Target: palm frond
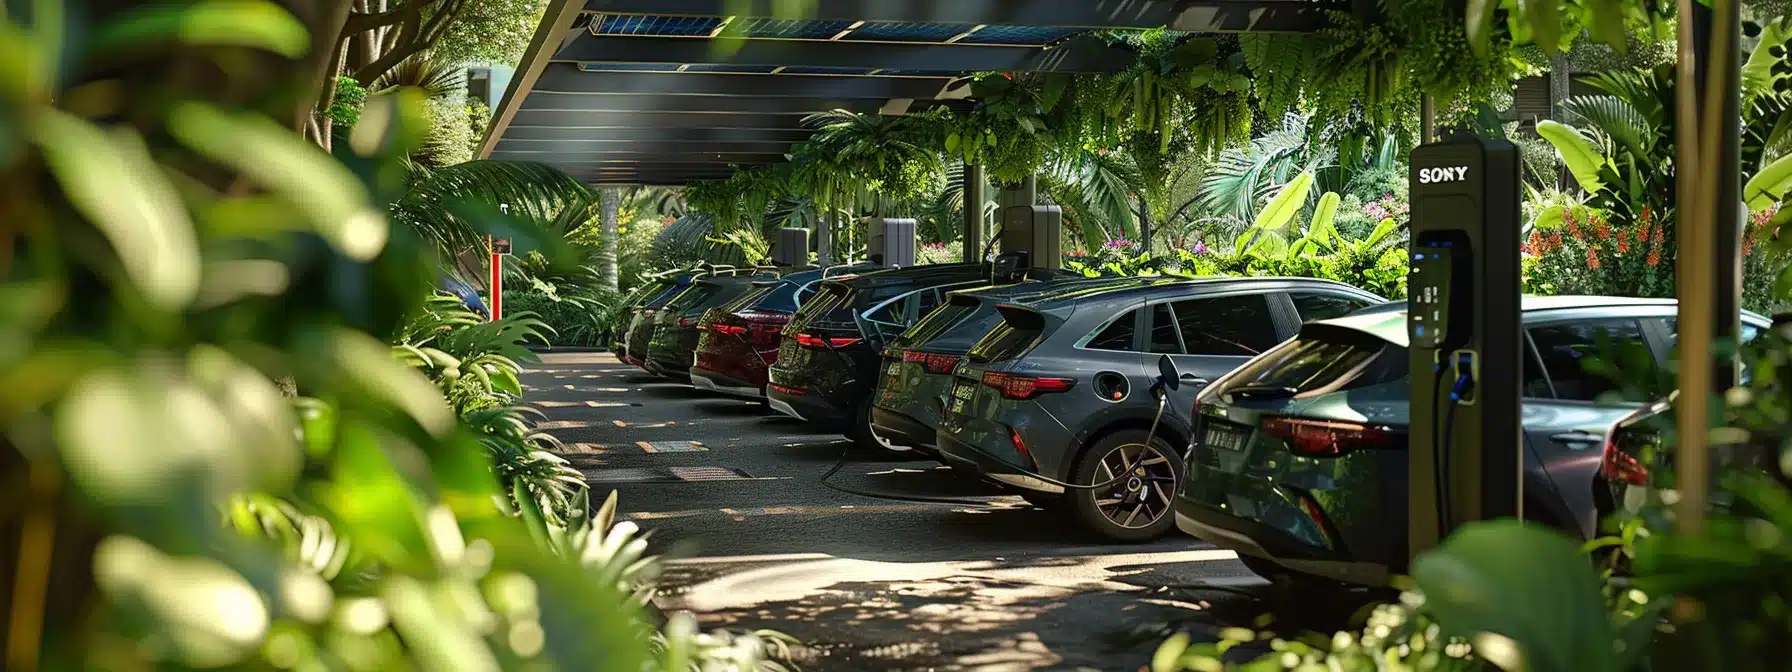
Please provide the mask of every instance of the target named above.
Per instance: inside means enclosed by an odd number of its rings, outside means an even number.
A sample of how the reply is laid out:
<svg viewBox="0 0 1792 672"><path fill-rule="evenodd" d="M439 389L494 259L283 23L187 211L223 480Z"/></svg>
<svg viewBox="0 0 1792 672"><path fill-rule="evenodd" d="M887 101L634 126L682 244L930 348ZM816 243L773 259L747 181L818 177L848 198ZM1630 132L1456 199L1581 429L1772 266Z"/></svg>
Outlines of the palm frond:
<svg viewBox="0 0 1792 672"><path fill-rule="evenodd" d="M472 211L496 213L501 205L507 205L511 219L535 224L544 233L569 205L590 202L593 198L589 188L574 178L552 167L540 163L490 160L477 160L440 168L417 167L412 176L412 186L405 196L391 207L394 222L408 227L450 256L461 250L483 246L490 227L454 213Z"/></svg>
<svg viewBox="0 0 1792 672"><path fill-rule="evenodd" d="M412 87L420 90L432 98L447 98L465 90L465 70L452 63L438 60L425 52L411 56L377 79L370 89L376 92L399 87Z"/></svg>
<svg viewBox="0 0 1792 672"><path fill-rule="evenodd" d="M1646 116L1628 101L1612 95L1575 96L1565 102L1566 109L1581 119L1584 124L1598 131L1623 148L1640 157L1649 155L1659 138L1660 129L1650 123Z"/></svg>

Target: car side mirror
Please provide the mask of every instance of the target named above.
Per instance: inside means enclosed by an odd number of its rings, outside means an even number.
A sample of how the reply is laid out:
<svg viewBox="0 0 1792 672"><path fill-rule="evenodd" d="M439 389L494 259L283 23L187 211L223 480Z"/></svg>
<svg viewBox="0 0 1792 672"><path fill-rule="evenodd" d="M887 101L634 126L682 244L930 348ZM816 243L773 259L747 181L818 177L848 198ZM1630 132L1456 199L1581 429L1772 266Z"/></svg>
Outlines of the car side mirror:
<svg viewBox="0 0 1792 672"><path fill-rule="evenodd" d="M1158 361L1160 383L1168 390L1173 391L1178 389L1180 384L1180 375L1173 359L1167 355L1161 355Z"/></svg>

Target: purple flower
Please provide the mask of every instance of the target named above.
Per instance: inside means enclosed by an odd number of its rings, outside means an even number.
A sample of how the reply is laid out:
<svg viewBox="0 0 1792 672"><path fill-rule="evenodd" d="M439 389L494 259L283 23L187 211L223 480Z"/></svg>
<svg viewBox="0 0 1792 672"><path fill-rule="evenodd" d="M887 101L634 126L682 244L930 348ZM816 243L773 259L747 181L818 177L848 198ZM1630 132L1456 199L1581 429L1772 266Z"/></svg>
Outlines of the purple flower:
<svg viewBox="0 0 1792 672"><path fill-rule="evenodd" d="M1204 242L1197 242L1192 251L1193 254L1200 255L1208 254L1209 249Z"/></svg>

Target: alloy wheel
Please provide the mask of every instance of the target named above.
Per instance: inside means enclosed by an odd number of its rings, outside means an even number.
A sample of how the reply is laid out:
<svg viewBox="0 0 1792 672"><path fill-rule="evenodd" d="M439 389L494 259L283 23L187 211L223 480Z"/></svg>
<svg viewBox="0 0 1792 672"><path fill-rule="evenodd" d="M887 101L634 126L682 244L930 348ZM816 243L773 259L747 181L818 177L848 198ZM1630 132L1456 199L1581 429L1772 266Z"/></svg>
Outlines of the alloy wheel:
<svg viewBox="0 0 1792 672"><path fill-rule="evenodd" d="M1135 529L1149 527L1172 509L1177 477L1175 463L1155 448L1144 444L1125 444L1116 447L1101 457L1091 483L1104 483L1126 474L1110 487L1089 492L1096 507L1110 522L1122 528Z"/></svg>

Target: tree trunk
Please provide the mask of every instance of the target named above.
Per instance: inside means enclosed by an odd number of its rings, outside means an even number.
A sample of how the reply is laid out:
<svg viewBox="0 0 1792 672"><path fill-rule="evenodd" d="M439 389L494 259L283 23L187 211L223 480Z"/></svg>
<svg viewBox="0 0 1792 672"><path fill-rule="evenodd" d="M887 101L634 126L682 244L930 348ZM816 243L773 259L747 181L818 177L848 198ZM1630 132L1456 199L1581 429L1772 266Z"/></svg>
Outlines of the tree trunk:
<svg viewBox="0 0 1792 672"><path fill-rule="evenodd" d="M606 187L599 190L601 237L599 260L601 273L605 286L614 291L619 289L618 266L619 232L619 212L621 196L620 190L615 187Z"/></svg>
<svg viewBox="0 0 1792 672"><path fill-rule="evenodd" d="M1149 197L1140 197L1140 215L1138 223L1140 238L1141 252L1148 253L1152 250L1152 221L1153 215Z"/></svg>
<svg viewBox="0 0 1792 672"><path fill-rule="evenodd" d="M1549 74L1550 118L1555 121L1566 124L1572 124L1575 116L1564 106L1571 92L1572 72L1566 53L1559 52L1551 58L1551 65ZM1565 166L1558 166L1557 175L1557 188L1567 190L1571 188L1571 175Z"/></svg>

